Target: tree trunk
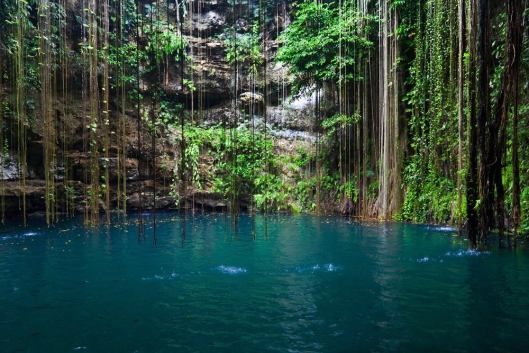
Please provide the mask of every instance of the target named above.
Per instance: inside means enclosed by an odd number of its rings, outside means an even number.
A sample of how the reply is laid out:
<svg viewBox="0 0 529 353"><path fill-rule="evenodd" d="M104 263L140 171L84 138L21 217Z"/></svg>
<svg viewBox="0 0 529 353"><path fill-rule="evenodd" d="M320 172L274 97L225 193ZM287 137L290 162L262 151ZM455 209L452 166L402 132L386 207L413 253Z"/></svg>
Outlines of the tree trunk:
<svg viewBox="0 0 529 353"><path fill-rule="evenodd" d="M518 153L518 144L519 98L519 75L521 59L521 54L523 36L522 29L522 16L523 12L520 0L509 0L509 32L512 42L511 51L514 56L511 63L512 78L512 89L514 101L512 148L513 188L513 193L512 197L513 205L513 224L515 235L517 233L520 221L520 171Z"/></svg>
<svg viewBox="0 0 529 353"><path fill-rule="evenodd" d="M459 0L459 31L458 38L459 36L458 53L458 135L459 139L458 144L458 169L457 178L458 200L458 226L459 232L461 232L462 226L462 178L461 173L463 169L463 148L464 132L463 128L464 108L465 103L464 100L464 61L466 24L465 13L465 0Z"/></svg>
<svg viewBox="0 0 529 353"><path fill-rule="evenodd" d="M487 145L491 136L487 136L490 117L490 94L489 90L490 74L490 39L489 30L490 24L489 17L489 0L477 0L477 29L478 33L477 38L478 76L477 92L478 100L477 128L478 132L479 162L479 191L480 203L479 212L480 220L478 242L484 242L490 228L491 212L491 208L493 201L493 194L491 178L491 168L489 167L494 146Z"/></svg>
<svg viewBox="0 0 529 353"><path fill-rule="evenodd" d="M467 201L468 237L472 246L476 246L478 231L478 217L476 208L478 189L477 180L478 176L477 163L477 134L476 89L476 66L477 56L476 33L477 14L476 9L476 2L481 0L471 0L471 9L470 14L471 18L469 43L470 49L469 82L469 99L470 111L468 123L468 156L466 189Z"/></svg>

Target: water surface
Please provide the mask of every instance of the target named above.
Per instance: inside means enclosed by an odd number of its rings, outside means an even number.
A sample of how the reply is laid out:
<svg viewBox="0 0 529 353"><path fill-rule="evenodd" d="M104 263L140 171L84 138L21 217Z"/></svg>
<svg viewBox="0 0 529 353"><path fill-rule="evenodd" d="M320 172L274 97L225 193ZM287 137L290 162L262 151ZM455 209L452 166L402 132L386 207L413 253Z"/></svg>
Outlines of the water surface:
<svg viewBox="0 0 529 353"><path fill-rule="evenodd" d="M147 226L144 240L133 224L87 231L79 221L64 222L51 229L36 226L32 228L4 227L0 232L0 352L366 352L526 352L529 348L529 251L522 249L510 251L496 249L473 251L451 229L399 224L356 224L340 218L319 218L307 216L241 217L235 226L229 217L221 215L189 216L167 214L158 216L156 246L152 238L152 226Z"/></svg>

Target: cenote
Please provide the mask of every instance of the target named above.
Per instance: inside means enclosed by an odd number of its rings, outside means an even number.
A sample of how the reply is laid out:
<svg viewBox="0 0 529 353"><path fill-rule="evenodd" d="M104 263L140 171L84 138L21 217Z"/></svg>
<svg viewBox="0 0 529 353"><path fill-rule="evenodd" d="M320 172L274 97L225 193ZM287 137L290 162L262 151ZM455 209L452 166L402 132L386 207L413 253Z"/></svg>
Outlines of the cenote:
<svg viewBox="0 0 529 353"><path fill-rule="evenodd" d="M0 353L89 353L211 353L529 352L529 83L529 0L0 0Z"/></svg>
<svg viewBox="0 0 529 353"><path fill-rule="evenodd" d="M152 237L152 223L146 226L144 236L138 237L138 229L132 218L129 224L87 230L80 220L59 223L56 227L4 227L0 237L0 346L2 352L267 352L422 352L432 350L447 352L497 352L523 351L529 344L529 298L525 290L529 287L529 254L521 245L516 251L493 247L470 251L467 241L446 228L390 223L356 223L337 217L289 216L241 216L235 224L230 216L218 214L191 216L167 213L157 216L156 245Z"/></svg>

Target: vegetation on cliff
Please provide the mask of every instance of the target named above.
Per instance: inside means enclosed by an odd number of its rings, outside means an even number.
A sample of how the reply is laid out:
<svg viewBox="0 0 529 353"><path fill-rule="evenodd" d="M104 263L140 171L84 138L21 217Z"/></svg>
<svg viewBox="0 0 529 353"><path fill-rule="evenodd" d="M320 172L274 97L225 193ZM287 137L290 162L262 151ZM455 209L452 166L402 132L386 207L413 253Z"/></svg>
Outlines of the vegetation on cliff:
<svg viewBox="0 0 529 353"><path fill-rule="evenodd" d="M491 2L487 0L321 0L289 1L39 0L5 0L0 10L0 139L3 153L0 159L0 217L3 221L7 213L18 212L25 218L27 212L43 209L50 225L62 214L82 213L87 224L98 224L102 211L108 224L110 212L163 207L228 209L235 214L241 211L342 212L355 217L458 224L461 229L466 228L473 244L485 241L488 231L529 232L529 152L522 148L528 141L529 11L523 1ZM296 130L284 126L289 112L297 114ZM216 195L220 201L204 200L204 195ZM305 101L303 110L292 102Z"/></svg>

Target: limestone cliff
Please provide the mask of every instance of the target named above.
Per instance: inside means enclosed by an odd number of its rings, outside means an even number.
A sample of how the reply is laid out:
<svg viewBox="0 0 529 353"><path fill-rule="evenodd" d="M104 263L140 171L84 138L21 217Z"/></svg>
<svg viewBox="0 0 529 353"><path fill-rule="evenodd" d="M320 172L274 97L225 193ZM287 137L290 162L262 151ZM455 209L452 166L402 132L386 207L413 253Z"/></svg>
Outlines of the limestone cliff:
<svg viewBox="0 0 529 353"><path fill-rule="evenodd" d="M278 46L277 36L288 24L290 10L285 2L279 2L269 11L263 43L266 68L261 68L258 77L246 73L243 63L236 68L228 62L226 33L252 31L249 15L257 10L259 0L235 5L226 0L192 0L182 28L183 36L188 46L186 50L188 58L183 71L178 61L169 59L164 68L164 77L161 84L167 101L182 104L186 119L201 125L250 126L273 136L275 152L280 155L293 155L300 145L309 148L314 138L312 124L313 100L309 97L289 98L289 78L286 69L273 59ZM76 62L80 58L83 25L79 19L83 2L79 0L67 0L66 5L68 48L72 60L68 78L71 90L68 102L57 96L52 105L56 114L57 125L60 129L57 139L57 148L65 149L54 172L57 192L56 202L58 211L64 210L65 193L72 193L77 212L82 210L90 157L86 148L89 132L86 126L89 107L86 103L86 94L83 90L83 67ZM171 196L174 189L175 168L180 156L180 132L177 127L163 126L156 142L156 205L153 205L152 146L148 143L138 144L137 116L134 104L130 103L126 112L126 156L127 202L129 210L137 209L141 204L143 208L177 208L179 203ZM4 195L6 213L16 214L20 212L20 197L25 190L28 213L44 210L43 124L38 107L38 89L26 98L35 103L34 118L27 133L27 168L25 186L20 179L19 161L15 147L6 148L1 155L0 192ZM188 187L185 197L197 207L220 210L227 208L227 201L213 191L211 180L206 180L200 188ZM112 203L116 201L117 159L116 154L117 146L111 144L109 160L101 157L100 164L109 167ZM144 115L149 115L151 103L149 93L153 85L152 77L144 75L140 87L146 99L142 102ZM8 102L14 94L12 86L3 81L0 96ZM212 167L207 149L201 151L200 168L206 171ZM117 121L119 112L118 101L111 97L110 106L110 120ZM177 23L175 6L172 2L167 8L168 20ZM64 168L69 168L70 191L64 187ZM192 80L195 91L183 84L182 71L186 78ZM140 133L143 141L150 141L148 130L144 127ZM285 179L292 178L291 171L284 169L282 173ZM11 116L6 113L4 121L6 127ZM149 3L145 0L142 4L144 12Z"/></svg>

